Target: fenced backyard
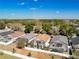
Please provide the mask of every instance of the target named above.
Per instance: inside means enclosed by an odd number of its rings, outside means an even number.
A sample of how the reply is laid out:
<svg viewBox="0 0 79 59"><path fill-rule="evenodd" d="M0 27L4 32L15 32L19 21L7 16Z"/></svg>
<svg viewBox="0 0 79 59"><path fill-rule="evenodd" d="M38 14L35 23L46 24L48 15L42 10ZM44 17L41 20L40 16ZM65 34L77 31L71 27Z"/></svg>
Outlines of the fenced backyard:
<svg viewBox="0 0 79 59"><path fill-rule="evenodd" d="M0 49L1 49L13 52L13 49L17 50L14 52L17 53L22 54L28 56L29 56L29 53L31 57L34 57L40 59L64 59L66 58L56 55L44 53L39 51L40 52L30 50L26 50L25 48L20 49L16 48L16 43L14 43L7 46L3 45L0 45Z"/></svg>

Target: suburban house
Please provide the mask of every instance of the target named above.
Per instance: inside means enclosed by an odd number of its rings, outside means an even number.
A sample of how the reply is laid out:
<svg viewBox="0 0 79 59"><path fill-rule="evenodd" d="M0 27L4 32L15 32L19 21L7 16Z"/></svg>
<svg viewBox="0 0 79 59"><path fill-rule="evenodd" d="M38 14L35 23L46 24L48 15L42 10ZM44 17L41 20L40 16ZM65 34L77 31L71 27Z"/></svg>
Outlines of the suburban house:
<svg viewBox="0 0 79 59"><path fill-rule="evenodd" d="M46 34L39 34L35 37L37 38L34 38L33 43L34 41L34 45L38 45L40 47L38 48L43 48L44 46L47 47L49 46L50 36Z"/></svg>
<svg viewBox="0 0 79 59"><path fill-rule="evenodd" d="M17 31L7 30L9 31L0 32L0 44L7 45L13 43L15 40L16 42L16 38L17 39L20 37L25 35L25 33L23 32Z"/></svg>
<svg viewBox="0 0 79 59"><path fill-rule="evenodd" d="M57 49L61 48L65 51L67 51L68 47L67 49L68 45L68 41L66 36L62 36L60 35L58 36L53 36L53 38L51 38L50 44L49 47L50 51L51 50L55 48Z"/></svg>
<svg viewBox="0 0 79 59"><path fill-rule="evenodd" d="M31 43L33 46L33 48L37 48L37 46L40 50L41 49L45 47L49 48L47 49L50 50L51 50L55 48L58 49L60 48L64 50L65 51L69 50L68 49L68 41L66 36L60 36L62 35L53 36L52 39L49 35L45 34L38 34L32 33L28 33L25 35L21 37L23 38L27 41L29 42L27 43ZM29 45L28 44L28 46L29 46Z"/></svg>
<svg viewBox="0 0 79 59"><path fill-rule="evenodd" d="M70 39L72 43L73 47L78 48L79 48L79 36L75 37Z"/></svg>
<svg viewBox="0 0 79 59"><path fill-rule="evenodd" d="M21 38L23 38L27 41L29 42L27 43L33 43L34 47L38 46L37 45L41 46L41 48L44 46L48 47L49 46L50 36L46 34L37 34L33 33L29 33L25 35Z"/></svg>

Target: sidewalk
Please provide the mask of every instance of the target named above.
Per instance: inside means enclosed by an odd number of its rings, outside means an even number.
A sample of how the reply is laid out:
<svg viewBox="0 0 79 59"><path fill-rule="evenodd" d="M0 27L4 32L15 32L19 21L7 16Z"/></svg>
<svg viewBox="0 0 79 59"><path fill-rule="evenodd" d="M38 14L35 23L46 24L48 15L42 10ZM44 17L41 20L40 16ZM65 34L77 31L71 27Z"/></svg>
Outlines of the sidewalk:
<svg viewBox="0 0 79 59"><path fill-rule="evenodd" d="M36 59L38 58L29 57L21 54L15 53L13 53L9 51L1 50L0 48L0 51L6 54L13 56L24 59Z"/></svg>

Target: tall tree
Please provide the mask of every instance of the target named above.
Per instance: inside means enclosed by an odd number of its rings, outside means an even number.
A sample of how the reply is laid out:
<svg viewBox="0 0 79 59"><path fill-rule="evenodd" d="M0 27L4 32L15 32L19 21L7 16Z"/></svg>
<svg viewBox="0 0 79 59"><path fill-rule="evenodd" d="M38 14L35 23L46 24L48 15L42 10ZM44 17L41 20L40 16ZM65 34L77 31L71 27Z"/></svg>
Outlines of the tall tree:
<svg viewBox="0 0 79 59"><path fill-rule="evenodd" d="M23 32L27 33L31 33L29 32L33 31L33 25L29 24L28 23L25 27L25 31Z"/></svg>
<svg viewBox="0 0 79 59"><path fill-rule="evenodd" d="M20 23L14 22L16 23L12 22L14 23L8 23L7 26L13 30L16 31L24 31L24 25L23 25Z"/></svg>
<svg viewBox="0 0 79 59"><path fill-rule="evenodd" d="M5 29L5 25L6 26L4 21L0 21L0 29Z"/></svg>
<svg viewBox="0 0 79 59"><path fill-rule="evenodd" d="M50 32L52 29L52 28L50 24L44 24L42 28L43 28L44 31L48 34L52 33Z"/></svg>
<svg viewBox="0 0 79 59"><path fill-rule="evenodd" d="M76 30L73 26L69 25L61 25L60 28L60 33L67 36L67 37L71 38L73 34L74 32L75 34Z"/></svg>

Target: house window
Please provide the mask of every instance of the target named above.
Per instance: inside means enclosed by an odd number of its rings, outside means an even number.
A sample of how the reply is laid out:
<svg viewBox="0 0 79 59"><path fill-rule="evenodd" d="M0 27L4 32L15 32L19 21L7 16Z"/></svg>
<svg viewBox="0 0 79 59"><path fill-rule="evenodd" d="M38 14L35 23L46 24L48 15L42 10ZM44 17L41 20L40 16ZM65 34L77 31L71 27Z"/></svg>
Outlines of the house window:
<svg viewBox="0 0 79 59"><path fill-rule="evenodd" d="M62 44L58 43L57 44L56 46L58 47L62 47Z"/></svg>

